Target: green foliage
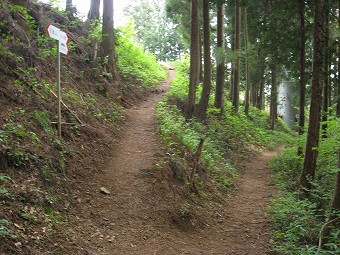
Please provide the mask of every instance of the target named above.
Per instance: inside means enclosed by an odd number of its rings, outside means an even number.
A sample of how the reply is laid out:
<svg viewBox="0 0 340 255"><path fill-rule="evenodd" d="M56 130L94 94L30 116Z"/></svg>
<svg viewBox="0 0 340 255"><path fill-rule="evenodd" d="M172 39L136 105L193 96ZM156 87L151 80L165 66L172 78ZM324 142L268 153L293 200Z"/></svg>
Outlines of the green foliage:
<svg viewBox="0 0 340 255"><path fill-rule="evenodd" d="M181 206L178 211L179 216L183 219L185 219L189 217L190 211L190 206L189 204L187 205Z"/></svg>
<svg viewBox="0 0 340 255"><path fill-rule="evenodd" d="M315 204L306 199L300 200L298 194L290 193L284 193L275 198L275 202L270 206L269 211L273 216L273 248L276 253L274 254L289 254L293 255L308 254L315 254L317 247L318 235L322 224L317 219L319 213Z"/></svg>
<svg viewBox="0 0 340 255"><path fill-rule="evenodd" d="M182 60L172 63L175 66L176 70L176 75L171 84L171 88L167 95L169 99L169 100L180 101L185 101L186 98L188 94L189 88L189 72L190 74L189 68L190 60L188 55L184 55L186 56L181 59Z"/></svg>
<svg viewBox="0 0 340 255"><path fill-rule="evenodd" d="M145 88L156 85L159 81L166 78L166 73L164 69L157 63L156 57L152 54L148 52L144 53L141 47L134 43L134 39L132 33L133 29L131 23L125 27L116 30L116 44L117 66L120 73L126 79L130 79L133 77L142 84Z"/></svg>
<svg viewBox="0 0 340 255"><path fill-rule="evenodd" d="M37 37L38 52L39 56L41 59L45 59L52 56L57 56L57 45L55 40L51 38L46 35L42 35Z"/></svg>
<svg viewBox="0 0 340 255"><path fill-rule="evenodd" d="M303 158L299 157L297 154L297 148L295 146L284 148L284 151L280 152L268 165L270 168L275 170L275 183L280 187L284 189L288 189L298 178L301 171L303 162Z"/></svg>
<svg viewBox="0 0 340 255"><path fill-rule="evenodd" d="M0 175L0 198L5 197L9 195L9 191L5 188L3 187L5 184L7 182L12 179L8 176L4 175Z"/></svg>
<svg viewBox="0 0 340 255"><path fill-rule="evenodd" d="M318 149L319 153L317 164L317 173L308 200L303 198L303 195L293 190L294 184L299 177L302 167L303 161L302 157L297 156L297 148L305 143L305 136L299 139L295 146L288 147L270 162L269 166L275 170L275 183L282 191L276 199L271 204L270 211L273 218L273 232L272 245L277 254L290 254L294 255L307 254L316 254L318 239L318 235L322 225L326 222L329 214L329 207L333 194L333 188L336 182L336 174L338 170L338 153L340 142L340 126L339 119L331 118L328 122L327 138L322 140ZM331 229L329 235L324 237L325 243L324 248L317 254L340 254L340 247L339 230L335 229Z"/></svg>
<svg viewBox="0 0 340 255"><path fill-rule="evenodd" d="M4 219L0 219L0 241L1 239L1 238L5 238L14 237L11 233L7 226L11 223ZM11 179L9 176L4 175L0 175L0 199L4 199L3 198L8 196L9 194L9 192L4 186L7 181Z"/></svg>
<svg viewBox="0 0 340 255"><path fill-rule="evenodd" d="M20 12L26 21L30 30L34 32L37 27L37 25L35 19L29 14L29 10L23 6L22 5L8 4L3 5L8 8L11 12L16 13Z"/></svg>
<svg viewBox="0 0 340 255"><path fill-rule="evenodd" d="M25 148L24 144L29 143L31 147L35 148L39 148L39 139L36 133L32 132L26 130L25 126L11 119L7 119L0 129L0 148L3 150L0 150L0 157L4 157L10 166L20 167L24 167L29 160L29 155ZM17 118L17 115L26 115L26 110L19 108L11 111L11 116L13 119Z"/></svg>
<svg viewBox="0 0 340 255"><path fill-rule="evenodd" d="M158 60L163 61L173 61L179 59L181 53L183 53L186 49L178 29L167 16L165 12L165 4L163 0L159 1L153 1L141 0L131 4L124 10L127 14L126 16L132 17L134 25L136 29L136 39L143 48L145 50L151 52L156 55Z"/></svg>
<svg viewBox="0 0 340 255"><path fill-rule="evenodd" d="M202 156L202 162L212 178L216 181L217 186L223 189L230 187L232 183L232 179L237 176L234 167L225 159L224 155L226 152L224 148L219 146L219 144L215 137L207 135L207 127L194 121L190 122L186 122L180 111L174 106L169 105L165 102L160 102L157 107L157 114L160 125L160 131L164 142L168 148L170 153L176 155L182 150L182 148L192 154L195 152L201 138L205 139Z"/></svg>
<svg viewBox="0 0 340 255"><path fill-rule="evenodd" d="M14 238L15 237L11 232L11 230L7 227L10 223L10 222L4 219L0 219L0 241L3 238L12 238L10 237Z"/></svg>
<svg viewBox="0 0 340 255"><path fill-rule="evenodd" d="M52 137L54 135L55 131L55 130L51 125L50 116L49 118L49 113L44 111L34 111L32 114L36 121L43 129L47 135L48 137Z"/></svg>

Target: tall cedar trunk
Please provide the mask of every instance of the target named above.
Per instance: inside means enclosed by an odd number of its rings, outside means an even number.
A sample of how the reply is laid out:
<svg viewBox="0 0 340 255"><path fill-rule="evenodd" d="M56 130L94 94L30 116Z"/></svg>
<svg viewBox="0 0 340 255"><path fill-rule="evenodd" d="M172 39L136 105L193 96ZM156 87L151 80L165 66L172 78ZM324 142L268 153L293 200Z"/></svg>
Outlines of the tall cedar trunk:
<svg viewBox="0 0 340 255"><path fill-rule="evenodd" d="M214 105L215 107L220 109L222 114L225 111L224 100L225 75L225 61L224 52L225 54L224 46L225 48L224 41L224 4L222 3L218 3L217 18L217 55L216 60L217 64L216 77L216 83L215 100Z"/></svg>
<svg viewBox="0 0 340 255"><path fill-rule="evenodd" d="M338 170L337 174L336 183L334 194L331 207L336 211L340 211L340 149L339 147L338 156ZM338 68L337 87L337 115L339 118L340 114L340 95L339 97L340 91L340 62L338 58ZM339 1L338 17L339 27L340 25L340 3ZM338 57L340 53L340 40L338 40Z"/></svg>
<svg viewBox="0 0 340 255"><path fill-rule="evenodd" d="M107 56L108 60L107 65L108 71L113 79L114 80L118 78L118 73L116 68L115 57L114 33L114 26L113 11L114 13L113 4L113 0L105 0L107 1L103 1L103 17L102 34L103 56L105 59Z"/></svg>
<svg viewBox="0 0 340 255"><path fill-rule="evenodd" d="M322 117L322 138L326 138L327 136L327 123L329 111L329 106L330 100L329 102L330 86L330 70L331 56L329 46L329 15L329 4L326 0L325 15L325 29L326 33L325 40L325 58L324 79L323 96Z"/></svg>
<svg viewBox="0 0 340 255"><path fill-rule="evenodd" d="M305 61L306 55L306 41L305 20L305 0L300 0L300 54L300 93L299 114L299 132L298 130L299 135L303 135L305 131L304 132L305 126L305 115L306 93L306 82L305 67L306 59ZM303 148L299 146L298 150L298 154L299 156L303 155Z"/></svg>
<svg viewBox="0 0 340 255"><path fill-rule="evenodd" d="M204 60L203 61L204 57L204 53L203 55L204 48L203 48L204 46L203 37L201 29L199 29L200 33L199 34L200 50L199 52L200 54L199 76L199 81L200 83L203 82L204 68L203 64ZM199 22L199 26L200 28L200 24ZM200 20L199 21L200 23Z"/></svg>
<svg viewBox="0 0 340 255"><path fill-rule="evenodd" d="M305 106L306 102L305 97L305 92L306 88L305 81L306 80L305 76L305 71L306 45L306 41L305 20L305 0L300 0L300 44L301 42L300 49L300 94L299 115L299 135L301 135L304 133L305 119Z"/></svg>
<svg viewBox="0 0 340 255"><path fill-rule="evenodd" d="M258 103L257 99L258 100L259 89L255 86L252 86L251 89L251 93L250 100L252 101L250 101L253 107L257 107Z"/></svg>
<svg viewBox="0 0 340 255"><path fill-rule="evenodd" d="M245 100L245 113L247 116L249 112L250 96L250 67L248 57L248 55L246 55L246 81ZM249 39L248 30L247 12L247 8L245 6L244 13L244 18L245 36L245 46L246 52L248 49L248 43Z"/></svg>
<svg viewBox="0 0 340 255"><path fill-rule="evenodd" d="M94 28L98 25L99 25L100 11L100 0L91 0L90 10L89 10L87 23L89 29ZM98 51L98 41L97 39L93 39L91 43L92 43L92 57L93 61L97 61Z"/></svg>
<svg viewBox="0 0 340 255"><path fill-rule="evenodd" d="M314 26L313 39L314 37L313 46L313 59L312 82L312 89L309 124L303 167L298 181L298 185L310 191L315 175L318 153L320 126L320 121L322 97L322 82L324 62L325 33L324 12L324 8L325 0L314 0Z"/></svg>
<svg viewBox="0 0 340 255"><path fill-rule="evenodd" d="M233 100L234 90L234 85L235 67L235 61L232 61L231 65L231 69L230 84L229 97L228 97L231 102ZM230 41L231 41L231 51L234 52L235 50L235 16L232 17L231 25L233 30L232 33Z"/></svg>
<svg viewBox="0 0 340 255"><path fill-rule="evenodd" d="M275 128L275 122L277 119L277 68L275 64L272 64L271 69L272 73L271 74L271 94L270 113L270 119L271 129L274 130Z"/></svg>
<svg viewBox="0 0 340 255"><path fill-rule="evenodd" d="M209 4L209 0L203 0L203 26L204 48L204 74L203 87L201 95L201 98L198 107L198 112L197 116L199 120L204 121L206 117L207 107L208 109L209 100L211 89L211 66L210 33L210 29Z"/></svg>
<svg viewBox="0 0 340 255"><path fill-rule="evenodd" d="M199 79L200 59L200 52L199 33L199 29L198 6L198 0L192 0L191 15L191 32L190 55L190 76L189 87L188 100L186 112L186 116L189 120L194 116L196 88Z"/></svg>
<svg viewBox="0 0 340 255"><path fill-rule="evenodd" d="M66 0L66 8L65 8L67 15L68 19L72 21L73 19L74 21L74 15L75 11L72 0Z"/></svg>
<svg viewBox="0 0 340 255"><path fill-rule="evenodd" d="M90 9L88 15L88 20L89 22L93 22L94 20L98 20L100 17L100 0L91 0Z"/></svg>
<svg viewBox="0 0 340 255"><path fill-rule="evenodd" d="M340 172L339 169L336 175L336 183L335 187L334 194L332 202L332 208L336 211L340 211ZM340 151L339 149L338 156L338 167L340 170Z"/></svg>
<svg viewBox="0 0 340 255"><path fill-rule="evenodd" d="M263 59L261 59L260 65L260 79L259 90L257 104L257 108L261 110L263 109L264 105L263 98L264 100L264 96L265 78L265 60Z"/></svg>
<svg viewBox="0 0 340 255"><path fill-rule="evenodd" d="M331 206L335 211L340 211L340 150L339 148L338 157L338 169L336 183L334 194Z"/></svg>
<svg viewBox="0 0 340 255"><path fill-rule="evenodd" d="M240 59L241 58L237 57L235 65L234 74L234 80L233 97L233 101L232 99L234 109L236 113L238 112L239 104L239 91L240 71ZM235 11L235 50L239 55L240 45L240 28L241 24L240 4L240 0L236 0Z"/></svg>
<svg viewBox="0 0 340 255"><path fill-rule="evenodd" d="M336 116L339 117L340 117L340 60L338 57L338 62L337 64L338 68L337 84L335 86L337 87L336 92L337 90L336 101ZM338 25L340 28L340 2L339 0L338 13ZM340 56L340 39L338 39L338 56Z"/></svg>

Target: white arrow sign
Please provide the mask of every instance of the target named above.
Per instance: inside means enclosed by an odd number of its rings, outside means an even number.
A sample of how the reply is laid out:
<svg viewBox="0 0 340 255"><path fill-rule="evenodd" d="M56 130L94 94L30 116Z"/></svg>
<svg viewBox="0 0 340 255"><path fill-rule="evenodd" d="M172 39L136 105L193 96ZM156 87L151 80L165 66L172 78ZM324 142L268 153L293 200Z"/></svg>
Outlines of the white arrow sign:
<svg viewBox="0 0 340 255"><path fill-rule="evenodd" d="M66 33L62 31L58 28L50 24L48 24L47 27L47 32L50 37L59 41L59 52L64 54L67 55L68 55L69 52L68 47L69 38L67 34L68 33Z"/></svg>
<svg viewBox="0 0 340 255"><path fill-rule="evenodd" d="M54 39L59 40L59 35L60 29L50 24L48 24L47 27L47 32L49 36L50 37Z"/></svg>
<svg viewBox="0 0 340 255"><path fill-rule="evenodd" d="M69 38L67 34L65 32L61 31L59 31L59 51L64 54L67 55L68 55L69 52L68 47Z"/></svg>

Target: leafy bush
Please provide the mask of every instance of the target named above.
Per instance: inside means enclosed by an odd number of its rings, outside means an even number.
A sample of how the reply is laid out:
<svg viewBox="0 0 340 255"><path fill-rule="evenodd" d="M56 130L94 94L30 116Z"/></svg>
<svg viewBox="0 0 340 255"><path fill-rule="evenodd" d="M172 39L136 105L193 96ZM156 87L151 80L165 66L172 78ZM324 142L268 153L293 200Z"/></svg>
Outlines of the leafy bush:
<svg viewBox="0 0 340 255"><path fill-rule="evenodd" d="M319 154L317 165L316 177L313 183L313 187L310 193L308 200L303 198L303 195L293 190L294 184L299 177L302 167L303 161L302 157L297 156L297 151L298 147L305 143L305 135L301 138L297 139L296 146L292 146L287 148L270 162L269 166L275 170L275 182L282 192L279 195L272 203L270 208L270 212L273 218L273 232L272 245L277 254L290 254L294 255L307 254L316 254L318 246L319 231L327 219L329 214L329 206L332 198L336 175L338 168L338 153L340 141L340 123L339 119L332 118L328 121L327 138L321 140L318 150ZM340 241L339 237L340 233L339 229L331 229L329 235L325 237L325 243L323 249L318 254L340 254Z"/></svg>
<svg viewBox="0 0 340 255"><path fill-rule="evenodd" d="M275 198L275 202L270 206L269 211L273 217L273 243L274 247L273 250L279 254L289 254L293 255L308 254L315 254L317 247L318 234L322 224L317 219L318 213L317 206L313 203L306 199L299 200L298 194L290 193L282 193Z"/></svg>
<svg viewBox="0 0 340 255"><path fill-rule="evenodd" d="M225 154L225 149L219 146L219 143L212 137L207 134L208 130L207 127L200 123L194 122L196 121L187 122L176 107L172 105L167 105L167 103L163 101L158 104L158 119L160 123L160 130L164 142L167 146L170 152L176 154L178 149L179 151L182 147L187 151L193 154L195 152L201 138L205 139L202 156L202 162L219 187L224 189L228 188L232 184L232 180L236 175L234 167L228 161L224 156Z"/></svg>

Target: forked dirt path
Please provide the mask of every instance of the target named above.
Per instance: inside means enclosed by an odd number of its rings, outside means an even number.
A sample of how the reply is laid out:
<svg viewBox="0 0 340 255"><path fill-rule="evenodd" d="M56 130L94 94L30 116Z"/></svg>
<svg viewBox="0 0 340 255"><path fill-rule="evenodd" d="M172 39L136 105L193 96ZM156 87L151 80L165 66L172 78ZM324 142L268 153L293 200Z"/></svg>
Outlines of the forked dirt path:
<svg viewBox="0 0 340 255"><path fill-rule="evenodd" d="M268 219L265 212L267 204L275 189L268 184L269 171L266 166L267 162L275 152L267 152L241 166L242 176L238 186L238 191L222 205L212 224L208 225L201 229L187 230L179 228L171 219L175 205L172 201L176 201L176 194L171 192L171 184L165 183L153 176L156 162L162 157L162 146L157 134L157 127L155 117L155 105L163 97L165 92L151 94L149 98L133 108L126 110L126 121L118 142L114 146L111 161L98 173L94 174L92 179L80 184L78 192L75 198L77 204L73 220L74 227L72 235L68 237L70 245L65 248L65 254L104 255L177 255L182 254L201 255L226 255L230 254L239 255L260 255L269 254L268 243ZM175 72L170 70L170 78L160 86L166 90ZM100 191L103 186L110 194L105 194L105 190Z"/></svg>

